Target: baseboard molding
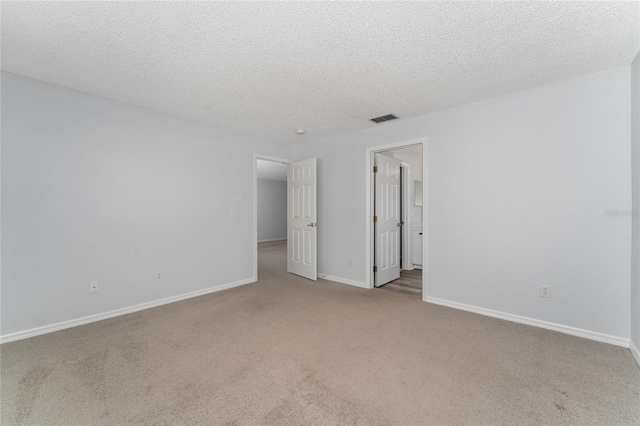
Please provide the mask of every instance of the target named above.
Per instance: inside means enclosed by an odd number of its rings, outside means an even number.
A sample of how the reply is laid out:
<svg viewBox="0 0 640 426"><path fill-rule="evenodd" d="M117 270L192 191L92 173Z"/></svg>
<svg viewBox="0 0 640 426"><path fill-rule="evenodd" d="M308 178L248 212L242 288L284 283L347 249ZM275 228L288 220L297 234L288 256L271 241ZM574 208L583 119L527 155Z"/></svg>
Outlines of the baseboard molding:
<svg viewBox="0 0 640 426"><path fill-rule="evenodd" d="M629 348L637 363L640 368L640 351L633 341L630 341Z"/></svg>
<svg viewBox="0 0 640 426"><path fill-rule="evenodd" d="M366 283L362 282L355 281L343 278L328 275L324 274L317 274L318 277L327 280L340 283L368 289L370 288Z"/></svg>
<svg viewBox="0 0 640 426"><path fill-rule="evenodd" d="M560 332L571 335L623 347L630 348L630 340L619 337L591 331L539 320L531 318L478 307L427 296L423 298L424 301L435 304L462 310L500 319L537 327Z"/></svg>
<svg viewBox="0 0 640 426"><path fill-rule="evenodd" d="M268 242L283 241L287 240L286 236L285 238L266 239L256 241L259 243Z"/></svg>
<svg viewBox="0 0 640 426"><path fill-rule="evenodd" d="M0 343L6 343L66 329L98 321L132 313L183 300L225 290L244 285L256 282L255 278L246 279L179 295L161 299L136 305L106 312L44 326L0 336Z"/></svg>

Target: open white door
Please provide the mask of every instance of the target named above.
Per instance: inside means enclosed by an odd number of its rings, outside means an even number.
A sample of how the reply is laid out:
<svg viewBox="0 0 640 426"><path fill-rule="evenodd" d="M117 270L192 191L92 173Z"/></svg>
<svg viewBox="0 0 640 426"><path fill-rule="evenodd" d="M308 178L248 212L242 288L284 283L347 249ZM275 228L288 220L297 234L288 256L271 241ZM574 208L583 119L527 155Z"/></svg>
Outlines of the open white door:
<svg viewBox="0 0 640 426"><path fill-rule="evenodd" d="M287 184L288 192L288 220L287 243L288 252L287 263L287 271L312 280L317 280L317 218L316 203L317 175L316 158L288 164Z"/></svg>
<svg viewBox="0 0 640 426"><path fill-rule="evenodd" d="M374 218L375 238L375 246L374 285L378 287L396 279L400 278L400 236L401 228L400 205L400 175L401 161L383 154L375 153L375 204Z"/></svg>

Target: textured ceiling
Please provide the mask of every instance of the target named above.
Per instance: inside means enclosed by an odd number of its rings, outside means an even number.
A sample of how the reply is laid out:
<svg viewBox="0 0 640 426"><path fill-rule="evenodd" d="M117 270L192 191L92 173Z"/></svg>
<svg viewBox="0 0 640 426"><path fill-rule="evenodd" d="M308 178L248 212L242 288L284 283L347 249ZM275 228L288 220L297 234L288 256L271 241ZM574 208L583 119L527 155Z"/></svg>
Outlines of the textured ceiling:
<svg viewBox="0 0 640 426"><path fill-rule="evenodd" d="M272 161L257 159L257 179L263 179L285 181L287 180L287 172L288 168L286 164Z"/></svg>
<svg viewBox="0 0 640 426"><path fill-rule="evenodd" d="M390 123L374 124L367 119L390 113L405 118L631 63L639 48L640 2L147 2L2 2L2 69L49 82L279 142L305 142ZM308 131L304 137L294 134L299 127Z"/></svg>

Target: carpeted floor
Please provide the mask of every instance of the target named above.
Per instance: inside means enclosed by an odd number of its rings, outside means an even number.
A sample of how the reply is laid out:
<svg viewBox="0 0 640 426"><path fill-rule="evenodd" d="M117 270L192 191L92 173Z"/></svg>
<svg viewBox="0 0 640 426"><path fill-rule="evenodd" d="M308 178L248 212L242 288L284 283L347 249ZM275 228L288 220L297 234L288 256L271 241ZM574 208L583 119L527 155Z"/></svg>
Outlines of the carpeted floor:
<svg viewBox="0 0 640 426"><path fill-rule="evenodd" d="M1 424L64 425L138 424L372 424L432 425L459 424L640 424L640 370L627 349L425 303L415 296L380 290L367 290L322 280L312 282L286 273L283 244L264 244L260 250L259 282L238 288L1 346Z"/></svg>

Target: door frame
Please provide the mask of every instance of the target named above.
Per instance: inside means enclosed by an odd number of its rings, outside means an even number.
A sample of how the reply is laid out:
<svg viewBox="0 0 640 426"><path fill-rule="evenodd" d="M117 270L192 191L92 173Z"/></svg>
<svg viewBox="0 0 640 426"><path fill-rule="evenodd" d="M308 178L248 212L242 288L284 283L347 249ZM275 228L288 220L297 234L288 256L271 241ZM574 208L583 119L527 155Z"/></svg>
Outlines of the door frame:
<svg viewBox="0 0 640 426"><path fill-rule="evenodd" d="M282 163L287 165L293 161L277 157L254 153L253 158L253 251L254 255L253 264L253 272L254 282L258 280L258 241L257 218L257 161L258 159ZM288 192L287 197L288 199Z"/></svg>
<svg viewBox="0 0 640 426"><path fill-rule="evenodd" d="M426 236L423 240L423 263L422 286L422 299L426 301L427 293L427 274L429 273L428 262L428 246L429 234L428 230L427 211L429 206L428 199L429 187L427 179L427 146L428 138L423 138L425 137L375 146L366 148L366 177L365 181L366 185L365 196L366 200L365 217L365 266L366 270L365 279L366 287L373 288L374 279L373 266L375 262L374 257L373 241L374 229L373 219L374 205L374 192L375 190L373 168L375 153L384 152L419 145L422 147L422 171L423 193L423 201L422 216L423 232Z"/></svg>

